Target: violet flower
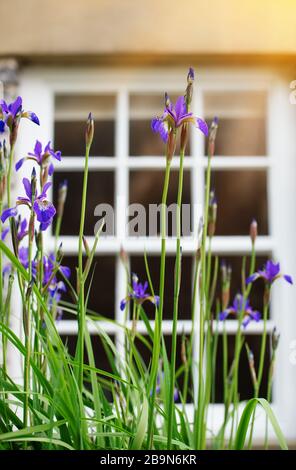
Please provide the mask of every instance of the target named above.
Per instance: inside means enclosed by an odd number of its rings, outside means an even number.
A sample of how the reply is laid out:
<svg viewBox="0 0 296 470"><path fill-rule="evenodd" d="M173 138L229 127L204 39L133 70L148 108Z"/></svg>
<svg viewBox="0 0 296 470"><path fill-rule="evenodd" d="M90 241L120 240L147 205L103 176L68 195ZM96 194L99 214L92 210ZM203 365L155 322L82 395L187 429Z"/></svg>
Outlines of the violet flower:
<svg viewBox="0 0 296 470"><path fill-rule="evenodd" d="M29 266L29 251L28 247L19 247L18 252L18 258L23 267L27 270L28 270ZM32 274L34 278L36 277L37 269L37 264L36 260L32 260ZM7 263L3 270L3 274L9 274L11 271L12 266L11 263Z"/></svg>
<svg viewBox="0 0 296 470"><path fill-rule="evenodd" d="M260 278L264 279L265 282L270 286L276 280L280 278L284 278L289 284L293 284L293 281L291 276L286 274L281 274L280 271L280 263L273 263L273 261L272 260L268 260L262 270L259 270L247 278L246 283L247 284L251 283Z"/></svg>
<svg viewBox="0 0 296 470"><path fill-rule="evenodd" d="M57 281L56 280L56 276L55 276L51 279L53 273L56 268L56 262L54 254L51 254L47 257L44 256L43 261L43 284L45 285L50 281L54 283L54 285ZM71 271L69 267L61 265L58 265L58 270L62 273L64 277L69 278L71 273Z"/></svg>
<svg viewBox="0 0 296 470"><path fill-rule="evenodd" d="M151 122L151 127L154 133L159 133L162 139L166 144L170 131L175 131L184 124L188 123L193 124L205 135L208 136L208 127L205 121L200 118L194 116L192 112L187 112L187 107L186 102L184 96L180 96L178 97L175 105L172 104L167 94L166 94L164 114L160 117L153 118Z"/></svg>
<svg viewBox="0 0 296 470"><path fill-rule="evenodd" d="M17 234L17 240L20 241L28 234L27 226L28 224L26 219L21 220L20 215L19 217L16 224ZM4 228L1 234L1 240L4 241L6 237L10 230L10 227L5 227L7 228Z"/></svg>
<svg viewBox="0 0 296 470"><path fill-rule="evenodd" d="M53 254L43 258L43 286L48 286L49 299L48 300L49 308L56 306L61 299L63 293L66 292L66 286L64 282L58 280L55 272L57 267L55 258ZM64 277L68 279L70 277L71 271L69 267L65 266L59 265L57 270L62 273ZM61 320L63 312L61 308L57 307L57 320Z"/></svg>
<svg viewBox="0 0 296 470"><path fill-rule="evenodd" d="M10 229L11 228L7 227L5 228L4 228L1 234L1 240L4 241L6 237L10 230Z"/></svg>
<svg viewBox="0 0 296 470"><path fill-rule="evenodd" d="M253 310L248 299L244 299L243 295L238 293L235 297L232 306L227 308L219 314L219 319L222 321L226 319L229 315L233 315L238 316L242 313L244 318L242 324L244 328L253 320L257 322L261 319L261 315L259 311Z"/></svg>
<svg viewBox="0 0 296 470"><path fill-rule="evenodd" d="M27 205L30 209L34 211L40 224L40 228L42 231L46 230L51 223L54 216L56 212L54 205L47 199L47 191L52 184L48 181L44 186L42 191L40 195L37 195L36 189L34 195L32 189L32 184L27 178L23 178L22 182L24 186L26 197L17 197L17 206L10 208L4 210L1 216L1 221L4 223L8 218L17 216L18 210L18 206L23 205Z"/></svg>
<svg viewBox="0 0 296 470"><path fill-rule="evenodd" d="M50 140L44 148L44 151L42 148L42 143L36 139L36 141L33 153L28 153L28 156L21 159L16 163L15 168L17 172L26 160L32 160L36 162L42 169L48 167L48 173L51 177L54 171L54 166L50 161L51 157L61 162L61 151L54 151L51 147Z"/></svg>
<svg viewBox="0 0 296 470"><path fill-rule="evenodd" d="M21 241L28 233L28 223L26 219L24 218L23 220L20 218L17 224L17 237L18 241Z"/></svg>
<svg viewBox="0 0 296 470"><path fill-rule="evenodd" d="M24 267L24 268L28 269L29 265L29 249L26 247L20 247L18 251L18 258L21 263ZM34 277L36 274L37 263L33 259L32 264L32 271Z"/></svg>
<svg viewBox="0 0 296 470"><path fill-rule="evenodd" d="M157 395L160 395L161 393L161 382L163 382L164 378L164 373L162 372L157 374L157 381L155 391ZM179 399L179 392L177 388L175 386L174 391L174 402L177 402ZM152 390L150 393L150 396L152 396Z"/></svg>
<svg viewBox="0 0 296 470"><path fill-rule="evenodd" d="M140 305L147 300L148 300L153 303L157 306L159 305L159 296L153 296L148 293L147 292L148 284L147 280L144 284L140 283L136 274L132 274L132 292L128 294L128 296L120 302L120 309L123 310L125 309L127 302L128 302L133 299L136 303Z"/></svg>
<svg viewBox="0 0 296 470"><path fill-rule="evenodd" d="M12 133L17 127L20 119L23 118L27 118L33 122L38 125L40 124L39 120L37 116L34 112L30 111L24 111L22 107L22 99L19 95L11 104L7 104L5 100L0 100L0 132L4 132L6 125Z"/></svg>

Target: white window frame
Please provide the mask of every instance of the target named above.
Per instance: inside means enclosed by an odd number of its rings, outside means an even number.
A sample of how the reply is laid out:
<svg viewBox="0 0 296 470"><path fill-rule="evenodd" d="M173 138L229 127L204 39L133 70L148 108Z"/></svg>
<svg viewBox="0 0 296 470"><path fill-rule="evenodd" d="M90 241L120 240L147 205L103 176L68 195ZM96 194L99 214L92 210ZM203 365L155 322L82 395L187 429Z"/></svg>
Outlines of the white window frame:
<svg viewBox="0 0 296 470"><path fill-rule="evenodd" d="M123 323L123 315L119 307L120 300L125 296L125 271L118 257L121 245L129 255L143 253L144 248L151 254L160 254L160 240L144 238L130 239L125 234L125 223L120 204L128 205L129 169L165 169L165 157L129 157L129 93L138 92L175 93L184 89L184 68L131 69L101 68L26 67L21 73L20 90L25 106L33 110L40 117L41 127L33 129L22 123L21 136L18 148L19 155L24 155L34 144L36 137L45 142L53 138L55 110L55 94L94 94L111 93L116 95L115 157L99 157L90 161L90 170L115 170L115 200L122 202L116 204L117 232L114 237L101 239L96 252L116 255L115 319ZM296 152L296 120L295 107L289 103L289 83L294 77L286 77L277 70L233 68L229 69L199 69L194 98L193 108L199 116L203 116L203 92L208 91L266 91L268 99L267 126L266 130L267 146L267 156L224 157L215 156L212 162L212 168L222 170L254 170L267 169L268 193L269 236L258 236L256 247L257 254L272 254L274 258L280 260L283 271L293 275L296 280L296 250L294 246L296 223L294 204L296 197L296 187L293 180L296 174L295 156ZM296 384L295 366L290 359L292 341L296 338L296 315L292 308L296 303L296 290L279 281L273 291L271 320L268 321L268 332L276 324L279 328L281 335L273 394L273 408L288 440L296 442L296 409L294 403ZM201 133L195 133L192 139L192 156L185 160L185 168L192 168L192 203L203 203L204 170L207 161L203 156L204 143ZM250 254L250 240L247 236L215 236L212 248L214 254ZM83 159L78 157L68 157L56 166L56 171L83 171ZM223 420L223 405L212 404L209 422L216 431ZM77 237L61 236L65 255L77 253ZM59 323L58 328L61 334L75 334L77 330L77 321L66 320ZM258 443L262 442L265 423L264 414L259 412L254 436ZM102 326L110 333L115 333L118 347L122 347L122 331L106 321ZM184 254L195 254L196 246L194 239L184 239L182 245ZM191 327L190 320L179 320L178 333L189 332ZM255 334L262 331L262 325L253 323L248 326L248 334ZM170 238L167 243L167 254L175 253L175 240ZM166 319L163 323L163 332L170 334L172 321ZM44 241L49 249L53 247L53 238L48 232ZM236 321L227 321L227 331L234 332L236 328ZM139 331L145 331L144 325L139 321ZM178 166L178 161L175 157L173 168ZM93 238L89 236L89 244L93 243ZM21 174L16 177L21 180Z"/></svg>

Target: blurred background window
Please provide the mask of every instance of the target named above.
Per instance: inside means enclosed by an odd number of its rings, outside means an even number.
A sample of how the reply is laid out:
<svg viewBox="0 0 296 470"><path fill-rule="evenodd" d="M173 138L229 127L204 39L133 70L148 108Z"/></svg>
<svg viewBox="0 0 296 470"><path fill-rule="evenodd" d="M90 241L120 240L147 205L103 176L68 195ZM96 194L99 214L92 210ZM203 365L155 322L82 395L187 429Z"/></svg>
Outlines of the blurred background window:
<svg viewBox="0 0 296 470"><path fill-rule="evenodd" d="M72 282L75 282L76 244L80 213L80 201L84 162L84 133L85 119L91 109L96 122L95 133L91 154L85 234L92 238L95 223L94 208L98 203L107 203L114 207L116 216L114 233L100 242L101 248L96 259L92 293L89 302L89 308L100 315L122 321L123 316L119 309L119 299L125 295L126 277L119 258L119 242L128 252L131 272L136 272L142 280L146 278L143 254L146 245L149 256L149 265L157 293L159 278L159 241L154 239L161 229L158 219L157 232L149 235L148 224L148 204L159 204L161 200L164 162L162 141L150 131L151 117L161 114L164 105L163 86L160 81L159 91L148 91L143 83L140 90L129 89L100 93L80 92L54 93L54 145L63 152L63 161L54 174L53 199L57 199L57 189L61 181L68 179L69 188L61 234L66 255L64 262L72 267ZM264 263L269 255L269 225L267 131L267 90L224 89L222 84L219 90L196 89L193 106L197 115L202 115L209 124L215 115L219 115L219 127L212 176L212 187L216 192L218 203L217 237L214 243L216 253L233 267L232 297L241 289L241 267L239 254L247 254L250 247L248 235L250 221L254 218L258 219L260 236L265 236L265 244L257 260L258 269ZM195 129L191 129L191 135L185 158L183 204L202 204L204 183L207 160L205 140ZM179 330L189 334L191 313L190 294L192 289L195 247L194 240L184 236L186 253L183 257L182 280L180 299ZM117 196L122 196L126 204L141 203L147 211L145 236L134 237L122 232L116 212ZM167 281L166 292L172 292L174 265L174 239L168 243ZM167 204L176 202L178 179L178 155L174 159ZM252 396L252 388L247 361L241 368L241 392L244 399ZM172 314L172 299L167 295L164 312L166 338L169 344ZM257 355L259 348L258 325L250 325L248 341ZM253 290L251 301L256 308L262 309L263 284L258 283ZM69 314L65 314L61 326L63 332L68 334L76 332L76 323ZM222 385L218 366L215 396L215 401L221 401ZM172 101L183 91L175 85L170 94ZM153 320L153 308L147 304L147 316ZM192 230L197 224L197 214L192 214ZM229 355L233 353L233 340L229 337ZM172 235L172 221L169 221L168 236ZM120 333L113 331L120 347ZM230 319L227 325L230 332L232 328ZM220 294L218 281L216 296Z"/></svg>

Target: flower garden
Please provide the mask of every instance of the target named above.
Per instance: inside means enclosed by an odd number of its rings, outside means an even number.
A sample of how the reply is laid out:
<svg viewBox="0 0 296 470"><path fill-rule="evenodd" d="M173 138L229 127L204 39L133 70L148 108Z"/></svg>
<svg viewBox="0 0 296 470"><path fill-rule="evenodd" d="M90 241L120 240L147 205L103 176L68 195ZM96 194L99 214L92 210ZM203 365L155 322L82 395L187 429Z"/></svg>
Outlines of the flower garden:
<svg viewBox="0 0 296 470"><path fill-rule="evenodd" d="M272 428L280 448L287 449L286 441L270 404L276 353L280 335L275 328L272 334L271 352L266 361L268 335L266 329L273 286L276 282L294 283L290 275L281 272L278 260L270 260L256 271L256 253L257 221L250 221L250 256L241 259L241 290L230 299L231 267L213 255L211 250L219 209L211 179L211 169L219 123L216 117L210 125L190 112L195 75L190 67L184 94L175 103L165 94L163 114L151 120L152 138L162 139L166 161L164 172L161 206L161 257L157 292L149 267L149 253L145 254L146 279L139 279L136 273L131 273L123 250L120 258L126 269L126 294L119 307L133 321L130 328L125 323L118 325L124 332L124 356L119 352L113 340L101 327L97 316L87 306L92 285L94 258L104 225L96 232L94 244L90 246L84 234L89 164L95 125L92 115L88 115L85 131L85 169L81 191L80 224L75 286L70 281L70 269L63 264L63 248L59 241L67 192L67 181L60 184L57 207L47 198L55 166L62 158L61 152L52 148L51 143L36 141L34 149L28 149L27 155L15 155L18 131L23 119L31 119L32 125L42 125L34 112L25 111L20 97L10 104L2 100L0 104L0 236L0 329L2 358L0 372L0 450L154 450L253 449L257 408L263 410L266 422L264 448L269 449L269 435ZM206 136L208 153L203 214L196 237L196 251L191 306L191 331L189 336L182 335L181 348L177 341L177 324L179 316L179 295L182 276L182 236L181 229L184 158L191 126ZM214 393L218 347L218 327L231 317L236 319L236 328L233 360L229 363L226 328L222 335L223 377L223 419L217 432L212 431L208 417ZM166 209L173 157L178 159L178 190L176 204L176 244L174 274L166 271ZM71 356L56 327L66 309L78 323L78 336L75 353ZM241 357L247 355L254 396L244 403L240 400L239 377ZM250 322L263 322L259 357L256 361L245 337ZM100 369L95 362L95 344L91 340L89 325L97 329L108 358L110 370ZM173 298L171 346L169 353L162 329L164 300L168 295ZM7 359L12 347L22 357L23 380L16 380L11 376ZM22 192L14 198L12 192L12 175L30 163L33 167L31 175L22 179ZM20 296L23 333L20 338L11 327L15 295ZM252 308L250 295L259 278L264 285L262 312ZM44 238L45 231L51 229L55 219L55 250L49 253ZM141 355L138 345L143 343L151 354L148 364ZM165 289L165 280L167 275L174 275L174 288L172 292ZM154 311L153 329L145 310L147 303L152 304ZM262 398L262 383L264 370L267 374L267 394ZM136 330L139 319L145 323L145 335ZM72 303L63 301L65 291L71 295ZM194 355L193 344L198 335L198 352ZM177 366L177 356L181 356L181 366ZM218 278L222 289L217 292ZM175 156L176 148L180 148L180 154Z"/></svg>

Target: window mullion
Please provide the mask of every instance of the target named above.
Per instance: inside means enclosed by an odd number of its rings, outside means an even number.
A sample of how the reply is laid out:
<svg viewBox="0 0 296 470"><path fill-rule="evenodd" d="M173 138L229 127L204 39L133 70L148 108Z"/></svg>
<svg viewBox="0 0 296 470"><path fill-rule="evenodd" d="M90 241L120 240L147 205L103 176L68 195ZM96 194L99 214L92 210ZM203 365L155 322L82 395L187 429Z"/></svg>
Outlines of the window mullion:
<svg viewBox="0 0 296 470"><path fill-rule="evenodd" d="M128 183L129 179L127 162L129 147L129 97L126 89L121 89L117 95L116 123L115 142L115 158L116 162L115 177L115 223L116 237L120 245L124 246L126 235L126 221L125 217L128 204ZM120 309L120 301L126 296L126 275L124 267L118 255L117 257L116 265L115 319L122 325L124 322L124 313ZM124 330L116 333L116 343L122 357L124 357Z"/></svg>

